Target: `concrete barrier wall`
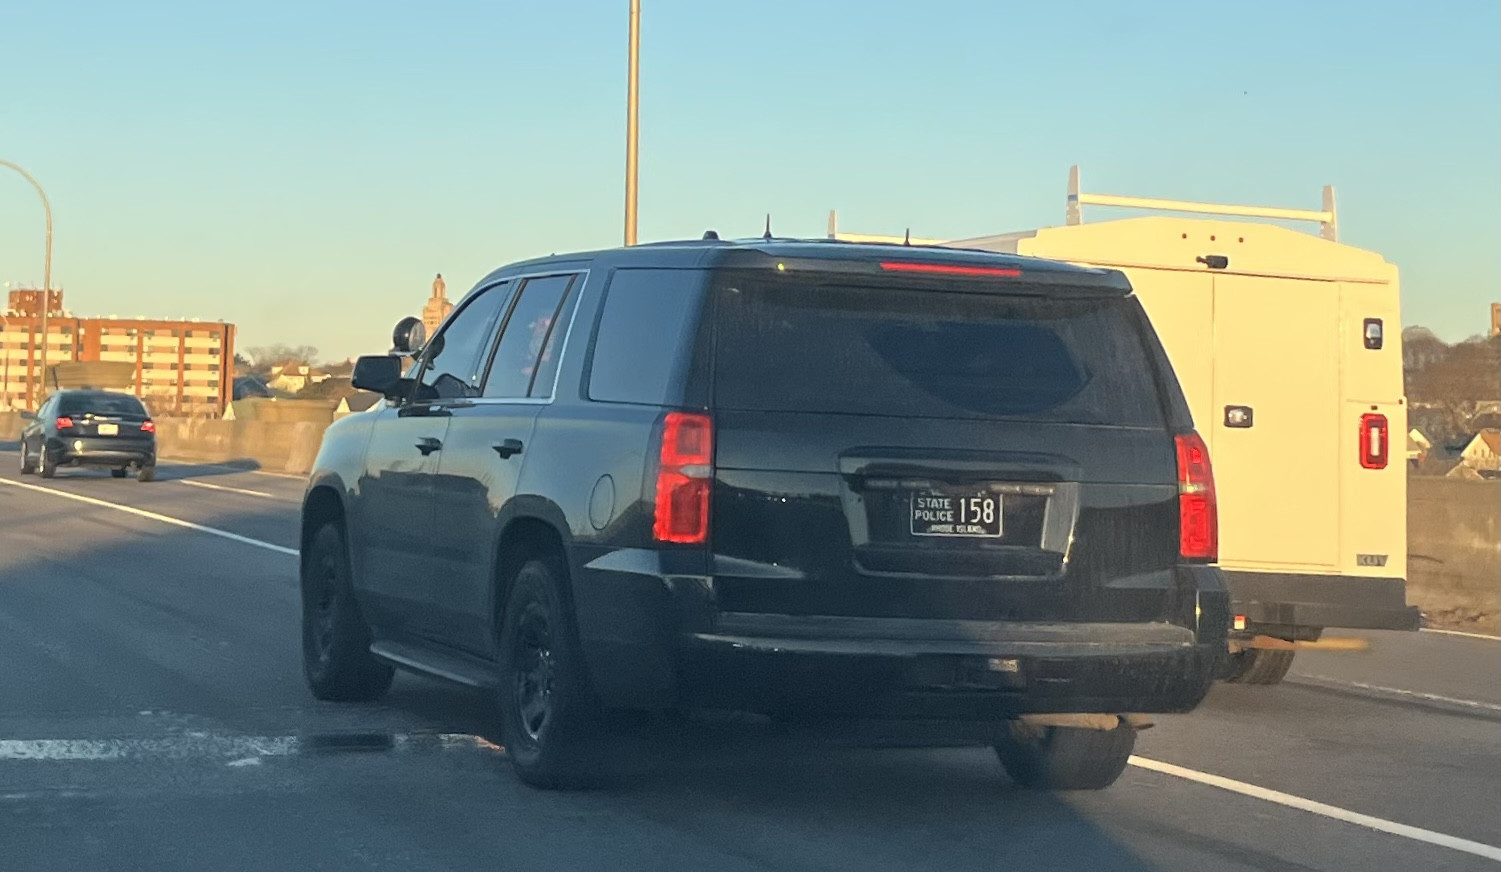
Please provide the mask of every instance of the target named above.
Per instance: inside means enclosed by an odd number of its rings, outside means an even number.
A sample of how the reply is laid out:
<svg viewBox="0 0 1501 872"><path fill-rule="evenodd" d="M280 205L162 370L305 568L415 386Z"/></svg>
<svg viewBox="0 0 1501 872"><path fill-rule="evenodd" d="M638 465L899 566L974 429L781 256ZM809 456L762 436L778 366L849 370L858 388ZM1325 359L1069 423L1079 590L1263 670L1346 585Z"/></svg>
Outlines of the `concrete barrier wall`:
<svg viewBox="0 0 1501 872"><path fill-rule="evenodd" d="M1501 482L1414 477L1409 479L1408 520L1409 551L1408 578L1409 601L1421 607L1430 617L1449 626L1472 624L1479 630L1495 632L1501 607Z"/></svg>
<svg viewBox="0 0 1501 872"><path fill-rule="evenodd" d="M158 452L161 457L207 462L251 462L258 468L269 471L304 474L310 471L327 425L322 423L250 420L229 421L204 419L158 419Z"/></svg>

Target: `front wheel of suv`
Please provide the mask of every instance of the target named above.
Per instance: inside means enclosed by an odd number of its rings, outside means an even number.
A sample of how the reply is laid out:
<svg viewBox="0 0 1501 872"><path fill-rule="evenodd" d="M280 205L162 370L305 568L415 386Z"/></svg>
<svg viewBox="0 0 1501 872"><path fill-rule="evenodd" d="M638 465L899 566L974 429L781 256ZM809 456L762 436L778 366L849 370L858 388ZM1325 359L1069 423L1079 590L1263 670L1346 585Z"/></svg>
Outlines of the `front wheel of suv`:
<svg viewBox="0 0 1501 872"><path fill-rule="evenodd" d="M1020 786L1031 789L1064 791L1104 789L1113 784L1124 771L1135 745L1136 729L1123 722L1110 731L1068 727L1032 727L1013 720L995 746L995 750L1008 775Z"/></svg>
<svg viewBox="0 0 1501 872"><path fill-rule="evenodd" d="M371 634L354 598L347 552L342 531L336 524L326 524L314 535L302 560L301 585L302 607L302 645L305 677L313 695L320 700L352 702L374 701L384 695L392 683L395 669L370 654Z"/></svg>
<svg viewBox="0 0 1501 872"><path fill-rule="evenodd" d="M23 439L20 448L20 463L19 472L23 475L29 475L35 473L36 469L34 464L30 457L28 448Z"/></svg>
<svg viewBox="0 0 1501 872"><path fill-rule="evenodd" d="M523 564L512 581L500 629L499 698L501 736L519 779L531 786L544 789L571 789L591 786L601 778L601 761L595 758L601 716L586 677L580 649L568 618L561 587L563 574L547 561L534 559Z"/></svg>

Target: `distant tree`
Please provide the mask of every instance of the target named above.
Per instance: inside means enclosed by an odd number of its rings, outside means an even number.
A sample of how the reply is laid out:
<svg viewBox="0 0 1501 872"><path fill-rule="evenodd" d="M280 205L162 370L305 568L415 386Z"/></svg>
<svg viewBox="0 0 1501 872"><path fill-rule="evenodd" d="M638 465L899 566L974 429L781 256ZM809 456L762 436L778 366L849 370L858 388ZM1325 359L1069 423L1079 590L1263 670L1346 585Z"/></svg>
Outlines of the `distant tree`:
<svg viewBox="0 0 1501 872"><path fill-rule="evenodd" d="M309 345L290 345L278 343L270 345L247 348L246 352L254 362L253 370L263 368L268 371L271 367L290 364L295 365L310 365L317 359L317 348Z"/></svg>
<svg viewBox="0 0 1501 872"><path fill-rule="evenodd" d="M1410 330L1404 332L1405 389L1411 407L1410 420L1439 446L1452 446L1464 441L1484 422L1485 405L1501 401L1501 337L1477 337L1450 346L1428 333L1411 336Z"/></svg>

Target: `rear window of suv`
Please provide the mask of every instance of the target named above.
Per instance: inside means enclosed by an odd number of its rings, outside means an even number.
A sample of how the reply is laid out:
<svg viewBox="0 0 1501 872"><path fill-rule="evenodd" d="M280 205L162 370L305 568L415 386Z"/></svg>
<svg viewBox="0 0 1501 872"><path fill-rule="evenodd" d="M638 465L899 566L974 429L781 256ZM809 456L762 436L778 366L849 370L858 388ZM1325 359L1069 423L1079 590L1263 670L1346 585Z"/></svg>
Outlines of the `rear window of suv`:
<svg viewBox="0 0 1501 872"><path fill-rule="evenodd" d="M946 418L1019 419L1052 422L1145 427L1165 427L1161 402L1142 334L1143 313L1133 298L1067 298L816 284L731 276L724 277L718 290L715 384L715 406L740 411L780 411Z"/></svg>

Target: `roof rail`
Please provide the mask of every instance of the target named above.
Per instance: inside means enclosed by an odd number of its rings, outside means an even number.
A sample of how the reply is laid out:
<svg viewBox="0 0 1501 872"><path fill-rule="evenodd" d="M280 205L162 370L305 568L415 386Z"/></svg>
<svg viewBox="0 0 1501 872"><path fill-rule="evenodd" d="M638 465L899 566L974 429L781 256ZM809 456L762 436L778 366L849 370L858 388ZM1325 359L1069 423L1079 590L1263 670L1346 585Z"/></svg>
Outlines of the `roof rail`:
<svg viewBox="0 0 1501 872"><path fill-rule="evenodd" d="M1322 210L1309 210L1215 204L1148 198L1140 198L1101 194L1086 194L1081 191L1079 167L1075 165L1070 168L1066 206L1066 224L1071 226L1083 224L1082 206L1089 205L1237 216L1285 220L1314 221L1320 223L1322 238L1332 241L1338 241L1338 228L1334 189L1332 185L1322 187Z"/></svg>

